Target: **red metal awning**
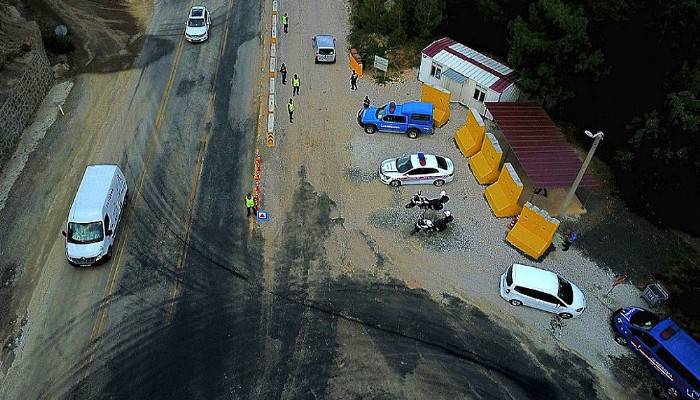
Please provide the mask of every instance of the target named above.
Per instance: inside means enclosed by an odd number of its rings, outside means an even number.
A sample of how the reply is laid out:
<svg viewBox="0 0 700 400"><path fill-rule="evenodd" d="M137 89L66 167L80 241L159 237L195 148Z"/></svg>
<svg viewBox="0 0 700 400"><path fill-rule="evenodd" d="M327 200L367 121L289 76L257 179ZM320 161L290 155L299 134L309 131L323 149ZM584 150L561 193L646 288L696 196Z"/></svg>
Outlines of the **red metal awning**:
<svg viewBox="0 0 700 400"><path fill-rule="evenodd" d="M542 188L571 187L583 163L572 147L566 140L559 129L540 106L535 103L493 102L485 102L486 106L493 117L499 129L506 138L516 157L535 187ZM584 187L593 187L598 186L598 181L587 171L579 186Z"/></svg>

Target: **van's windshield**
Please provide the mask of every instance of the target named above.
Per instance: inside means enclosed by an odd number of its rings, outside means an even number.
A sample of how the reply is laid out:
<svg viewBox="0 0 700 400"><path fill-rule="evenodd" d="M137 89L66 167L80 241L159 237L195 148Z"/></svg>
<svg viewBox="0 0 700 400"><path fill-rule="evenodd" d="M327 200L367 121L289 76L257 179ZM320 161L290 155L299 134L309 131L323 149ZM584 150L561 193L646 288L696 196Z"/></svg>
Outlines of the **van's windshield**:
<svg viewBox="0 0 700 400"><path fill-rule="evenodd" d="M330 48L319 48L318 53L321 55L330 55L334 54L334 49Z"/></svg>
<svg viewBox="0 0 700 400"><path fill-rule="evenodd" d="M94 243L103 240L104 234L103 236L102 222L92 222L90 223L69 223L68 225L67 240L69 243L82 244Z"/></svg>
<svg viewBox="0 0 700 400"><path fill-rule="evenodd" d="M654 327L660 320L659 316L649 311L645 310L640 310L632 315L630 319L631 323L639 327L650 329Z"/></svg>

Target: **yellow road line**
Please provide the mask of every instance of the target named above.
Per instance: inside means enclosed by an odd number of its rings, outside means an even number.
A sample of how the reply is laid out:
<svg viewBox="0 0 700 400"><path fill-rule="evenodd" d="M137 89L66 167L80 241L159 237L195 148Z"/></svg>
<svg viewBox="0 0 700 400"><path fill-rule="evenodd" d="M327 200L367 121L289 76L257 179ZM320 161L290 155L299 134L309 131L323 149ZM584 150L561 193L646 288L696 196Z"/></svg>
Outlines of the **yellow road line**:
<svg viewBox="0 0 700 400"><path fill-rule="evenodd" d="M150 161L155 151L155 146L157 142L158 133L164 119L165 111L174 82L178 64L180 60L184 43L184 36L181 36L178 43L164 91L161 98L150 140L136 192L131 194L132 202L132 207L134 207L142 192ZM117 253L111 268L107 284L104 291L103 300L105 302L98 311L95 322L91 331L89 343L94 343L99 336L101 335L106 323L106 319L114 290L119 274L123 265L121 261L126 244L128 242L129 230L125 228L124 233L117 249ZM88 368L92 363L97 351L93 349L88 356L82 376L82 380L87 376ZM193 0L191 4L195 4Z"/></svg>

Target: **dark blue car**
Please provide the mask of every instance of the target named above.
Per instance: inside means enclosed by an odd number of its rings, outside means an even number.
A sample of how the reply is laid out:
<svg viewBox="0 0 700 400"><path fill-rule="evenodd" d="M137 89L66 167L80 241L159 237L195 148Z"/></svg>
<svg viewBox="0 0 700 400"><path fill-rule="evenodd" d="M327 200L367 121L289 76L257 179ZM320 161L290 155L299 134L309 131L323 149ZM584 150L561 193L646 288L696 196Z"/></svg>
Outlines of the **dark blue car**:
<svg viewBox="0 0 700 400"><path fill-rule="evenodd" d="M409 138L415 139L422 134L430 134L434 133L433 124L433 103L412 101L402 104L398 104L391 102L379 108L370 107L359 111L357 118L359 124L368 134L372 134L378 131L406 134Z"/></svg>
<svg viewBox="0 0 700 400"><path fill-rule="evenodd" d="M626 345L641 357L645 364L656 373L665 386L667 395L673 398L700 399L700 345L676 323L669 318L661 318L652 312L636 307L628 307L616 311L612 316L611 322L615 335L615 340L622 345Z"/></svg>

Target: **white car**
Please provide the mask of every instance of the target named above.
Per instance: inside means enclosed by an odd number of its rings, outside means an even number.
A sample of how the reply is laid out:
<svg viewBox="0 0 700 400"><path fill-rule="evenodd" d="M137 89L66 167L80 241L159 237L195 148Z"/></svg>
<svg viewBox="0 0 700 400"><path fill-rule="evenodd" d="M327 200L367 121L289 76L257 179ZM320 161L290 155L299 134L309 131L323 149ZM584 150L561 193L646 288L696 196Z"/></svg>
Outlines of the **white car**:
<svg viewBox="0 0 700 400"><path fill-rule="evenodd" d="M188 17L184 34L185 34L185 39L190 42L202 42L208 39L209 28L211 24L211 17L205 6L193 6L191 9Z"/></svg>
<svg viewBox="0 0 700 400"><path fill-rule="evenodd" d="M396 187L406 184L432 184L436 186L441 186L453 180L454 176L454 164L449 158L421 153L406 155L396 158L385 160L380 164L379 174L380 180L385 184Z"/></svg>
<svg viewBox="0 0 700 400"><path fill-rule="evenodd" d="M578 316L585 310L586 304L582 291L575 285L553 272L529 266L514 263L500 278L500 296L515 306L524 305L559 315L563 320Z"/></svg>

